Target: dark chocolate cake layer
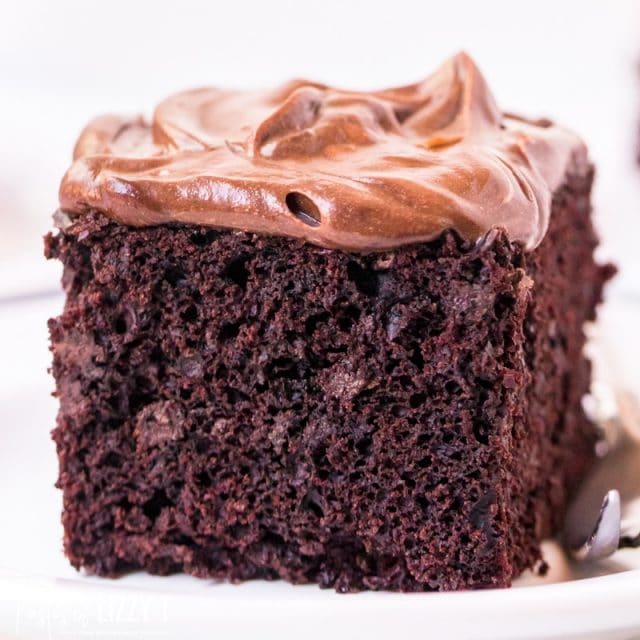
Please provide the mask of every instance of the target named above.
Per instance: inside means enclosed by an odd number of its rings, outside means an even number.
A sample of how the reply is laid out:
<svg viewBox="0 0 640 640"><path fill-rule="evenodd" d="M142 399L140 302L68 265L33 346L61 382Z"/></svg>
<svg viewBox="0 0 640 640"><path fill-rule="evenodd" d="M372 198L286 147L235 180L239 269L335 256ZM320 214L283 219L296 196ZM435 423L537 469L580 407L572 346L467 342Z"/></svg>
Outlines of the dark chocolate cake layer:
<svg viewBox="0 0 640 640"><path fill-rule="evenodd" d="M297 240L185 225L132 228L95 213L82 216L69 229L47 238L47 254L64 262L65 310L50 326L60 410L54 435L60 460L59 486L64 496L65 550L73 565L106 576L138 568L161 574L177 571L234 581L261 578L317 583L343 592L367 588L411 591L507 586L516 575L540 560L540 540L558 529L568 496L592 463L595 429L582 412L581 399L589 387L589 365L583 355L583 323L591 318L610 270L594 264L588 178L572 177L555 195L549 231L535 251L525 252L498 230L476 244L447 231L434 241L381 253L359 254L320 248Z"/></svg>

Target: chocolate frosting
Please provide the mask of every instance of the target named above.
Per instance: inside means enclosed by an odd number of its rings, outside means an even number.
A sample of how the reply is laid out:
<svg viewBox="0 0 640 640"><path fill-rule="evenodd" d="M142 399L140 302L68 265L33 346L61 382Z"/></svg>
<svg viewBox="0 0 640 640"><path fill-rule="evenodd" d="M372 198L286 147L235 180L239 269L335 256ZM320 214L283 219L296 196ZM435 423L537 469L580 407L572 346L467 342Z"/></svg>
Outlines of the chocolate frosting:
<svg viewBox="0 0 640 640"><path fill-rule="evenodd" d="M478 239L495 227L503 227L511 239L531 249L540 243L548 226L552 195L568 171L584 171L588 163L585 147L577 136L548 122L534 122L501 113L474 62L462 52L421 83L375 92L344 91L308 81L296 80L274 91L233 91L208 88L187 91L168 98L157 107L151 121L105 116L90 122L75 146L73 162L60 187L60 208L72 216L96 209L122 223L137 226L182 222L300 238L322 246L352 250L378 250L431 239L450 227L467 239Z"/></svg>

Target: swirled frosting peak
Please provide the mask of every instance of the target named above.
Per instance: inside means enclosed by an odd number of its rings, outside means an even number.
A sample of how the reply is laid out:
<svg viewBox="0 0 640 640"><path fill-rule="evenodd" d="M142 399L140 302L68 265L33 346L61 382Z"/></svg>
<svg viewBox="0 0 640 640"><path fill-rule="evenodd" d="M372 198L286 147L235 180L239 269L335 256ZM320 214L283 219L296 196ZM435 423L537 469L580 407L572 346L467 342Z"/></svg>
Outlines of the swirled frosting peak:
<svg viewBox="0 0 640 640"><path fill-rule="evenodd" d="M120 222L135 226L182 222L300 238L322 246L354 250L378 250L431 239L448 227L457 230L464 238L477 239L494 227L504 227L510 238L531 249L541 241L548 226L553 190L560 185L566 172L578 170L587 163L585 146L574 134L547 122L534 122L504 114L496 104L480 72L470 58L462 52L421 83L375 92L348 91L298 79L274 91L234 91L209 88L191 90L169 97L157 107L150 123L140 118L100 117L89 124L76 144L73 163L63 179L60 190L61 209L73 215L96 209Z"/></svg>

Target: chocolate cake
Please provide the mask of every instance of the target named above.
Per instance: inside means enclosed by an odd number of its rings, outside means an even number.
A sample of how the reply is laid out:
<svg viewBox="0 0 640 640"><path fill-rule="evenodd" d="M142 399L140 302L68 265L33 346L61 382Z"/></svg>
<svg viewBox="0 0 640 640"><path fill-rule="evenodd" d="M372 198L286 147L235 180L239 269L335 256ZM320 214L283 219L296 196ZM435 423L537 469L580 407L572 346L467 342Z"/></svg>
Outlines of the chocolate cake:
<svg viewBox="0 0 640 640"><path fill-rule="evenodd" d="M62 315L50 321L53 366L60 406L54 436L60 461L65 551L72 565L108 577L136 568L159 574L177 572L235 581L259 578L318 584L344 592L365 589L424 591L508 586L514 577L541 561L540 541L558 530L569 497L592 464L596 431L580 405L591 378L582 325L593 318L611 267L596 265L589 196L593 173L584 144L573 134L544 120L534 122L500 112L473 61L461 53L422 83L379 92L355 93L299 80L275 91L242 92L202 89L173 96L158 106L151 121L103 117L91 123L81 136L61 188L56 233L46 237L46 254L63 262L66 302Z"/></svg>

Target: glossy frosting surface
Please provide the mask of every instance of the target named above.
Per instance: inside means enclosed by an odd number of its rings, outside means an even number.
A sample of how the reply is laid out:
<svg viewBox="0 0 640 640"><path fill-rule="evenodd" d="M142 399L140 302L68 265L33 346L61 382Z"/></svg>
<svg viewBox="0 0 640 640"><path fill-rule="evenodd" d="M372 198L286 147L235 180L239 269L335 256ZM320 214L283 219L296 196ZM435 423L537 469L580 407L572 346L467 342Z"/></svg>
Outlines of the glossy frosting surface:
<svg viewBox="0 0 640 640"><path fill-rule="evenodd" d="M531 250L541 242L549 222L552 195L568 171L584 171L588 163L585 145L573 133L547 122L532 122L500 112L478 68L466 54L458 54L420 84L373 92L345 91L306 81L294 81L274 91L234 91L205 88L176 94L158 105L149 124L141 118L100 117L88 125L75 146L73 163L60 186L60 207L72 216L96 209L121 223L138 226L180 222L301 238L321 246L354 250L378 250L431 239L449 227L469 239L479 239L492 228L503 227L511 238Z"/></svg>

